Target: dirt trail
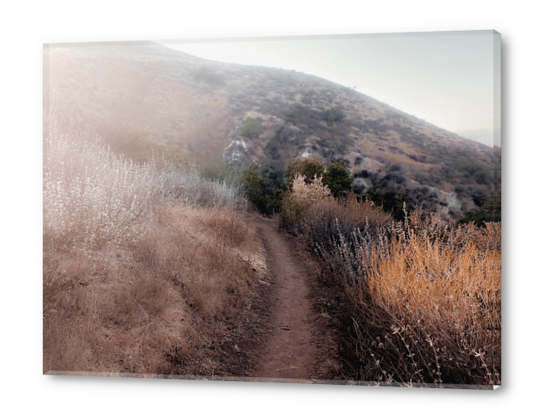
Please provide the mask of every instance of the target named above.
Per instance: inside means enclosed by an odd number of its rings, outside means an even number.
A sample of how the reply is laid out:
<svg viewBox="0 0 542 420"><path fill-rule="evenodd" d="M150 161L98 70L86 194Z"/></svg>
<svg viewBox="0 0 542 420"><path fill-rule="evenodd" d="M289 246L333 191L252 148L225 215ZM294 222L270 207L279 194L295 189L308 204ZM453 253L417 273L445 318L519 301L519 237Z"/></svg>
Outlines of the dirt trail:
<svg viewBox="0 0 542 420"><path fill-rule="evenodd" d="M268 262L275 284L275 295L276 301L273 306L271 317L271 334L267 342L264 346L259 361L259 366L253 376L261 378L294 379L310 379L314 372L317 355L317 349L315 343L315 334L310 322L312 311L309 298L308 275L302 262L298 259L291 243L277 231L270 220L261 218L258 222L268 255Z"/></svg>

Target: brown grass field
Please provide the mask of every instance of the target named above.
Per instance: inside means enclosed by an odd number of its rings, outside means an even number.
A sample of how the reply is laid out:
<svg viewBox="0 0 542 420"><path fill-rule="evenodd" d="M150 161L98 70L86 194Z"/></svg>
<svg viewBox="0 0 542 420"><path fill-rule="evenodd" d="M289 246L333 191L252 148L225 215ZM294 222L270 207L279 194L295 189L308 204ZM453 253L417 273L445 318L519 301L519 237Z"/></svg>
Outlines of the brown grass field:
<svg viewBox="0 0 542 420"><path fill-rule="evenodd" d="M78 130L62 130L52 120L45 143L44 156L44 246L43 321L44 371L161 374L206 375L212 373L215 363L211 358L204 359L207 350L221 344L227 332L239 324L250 300L254 285L258 282L263 262L262 247L246 205L233 188L204 180L193 172L161 172L157 169L165 165L140 165L114 155L91 134Z"/></svg>

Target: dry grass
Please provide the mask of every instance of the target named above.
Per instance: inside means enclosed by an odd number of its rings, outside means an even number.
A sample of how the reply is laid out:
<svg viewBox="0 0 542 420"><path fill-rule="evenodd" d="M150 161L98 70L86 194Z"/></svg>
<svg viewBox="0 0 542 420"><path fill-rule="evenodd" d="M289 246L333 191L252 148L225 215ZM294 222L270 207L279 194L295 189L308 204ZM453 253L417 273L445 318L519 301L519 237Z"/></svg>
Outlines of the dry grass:
<svg viewBox="0 0 542 420"><path fill-rule="evenodd" d="M340 232L349 232L359 228L376 230L387 224L391 223L392 217L381 208L368 201L358 200L354 194L350 193L344 198L327 197L321 200L316 200L299 206L302 210L293 217L286 217L290 214L284 212L281 214L282 220L282 226L292 231L308 246L313 247L318 244L326 248L335 241L339 239ZM285 201L286 206L291 204Z"/></svg>
<svg viewBox="0 0 542 420"><path fill-rule="evenodd" d="M473 225L457 226L435 217L423 221L415 212L403 222L394 222L386 213L367 202L359 202L351 197L343 201L327 200L314 203L289 228L320 260L323 284L341 284L352 306L351 313L345 318L350 319L355 338L355 357L357 365L353 380L384 381L406 384L417 383L487 385L500 384L501 358L501 268L500 223L491 223L479 229Z"/></svg>
<svg viewBox="0 0 542 420"><path fill-rule="evenodd" d="M248 216L223 209L203 209L186 205L170 204L161 211L159 219L136 242L125 248L107 247L94 251L72 249L66 252L44 249L44 370L150 373L193 373L198 353L213 343L217 345L226 333L228 325L239 323L257 278L254 268L260 269L257 263L261 251ZM171 361L171 349L177 349L175 361ZM200 363L198 369L205 369Z"/></svg>
<svg viewBox="0 0 542 420"><path fill-rule="evenodd" d="M220 364L209 351L227 339L228 330L240 324L249 304L253 287L261 271L262 248L249 215L243 209L243 202L225 185L206 181L193 172L159 172L151 164L138 165L114 156L105 148L94 143L78 130L61 135L53 130L45 142L43 315L44 323L44 371L71 371L156 374L211 374ZM89 165L98 165L98 170L89 170Z"/></svg>
<svg viewBox="0 0 542 420"><path fill-rule="evenodd" d="M499 226L493 225L480 231L472 240L461 243L443 243L430 237L428 230L410 231L405 236L393 237L386 246L372 245L369 264L359 268L359 273L366 276L363 287L360 282L346 287L351 300L356 303L358 338L367 350L361 357L381 380L406 383L410 382L491 385L500 384L501 316L500 308L501 296L500 250L493 246L500 237Z"/></svg>

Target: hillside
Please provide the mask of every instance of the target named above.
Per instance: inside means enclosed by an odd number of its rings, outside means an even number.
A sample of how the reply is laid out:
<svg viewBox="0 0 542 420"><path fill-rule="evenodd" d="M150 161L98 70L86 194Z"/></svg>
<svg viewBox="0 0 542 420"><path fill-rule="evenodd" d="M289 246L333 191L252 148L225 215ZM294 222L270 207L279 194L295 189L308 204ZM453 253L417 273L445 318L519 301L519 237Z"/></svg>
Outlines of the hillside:
<svg viewBox="0 0 542 420"><path fill-rule="evenodd" d="M353 90L311 75L278 69L220 63L202 59L150 42L47 45L44 50L44 93L46 110L52 103L62 115L75 115L106 135L120 153L133 154L139 143L150 140L174 147L187 163L200 164L219 156L229 163L245 166L255 164L283 170L292 158L310 155L327 163L338 160L345 162L355 178L354 191L361 194L369 192L380 197L401 198L424 211L438 211L458 218L464 210L485 204L492 189L500 190L500 150L460 137Z"/></svg>

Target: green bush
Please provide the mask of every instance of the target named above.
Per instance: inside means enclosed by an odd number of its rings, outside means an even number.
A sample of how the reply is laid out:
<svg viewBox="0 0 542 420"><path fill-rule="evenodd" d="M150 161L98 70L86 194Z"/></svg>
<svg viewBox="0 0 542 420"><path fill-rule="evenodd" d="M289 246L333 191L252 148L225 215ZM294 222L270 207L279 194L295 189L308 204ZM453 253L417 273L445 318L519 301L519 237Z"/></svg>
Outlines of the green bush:
<svg viewBox="0 0 542 420"><path fill-rule="evenodd" d="M287 179L286 184L290 189L292 188L294 177L295 179L296 174L305 175L305 183L311 184L315 176L323 176L325 169L324 164L311 157L301 157L303 158L298 158L291 161L286 172Z"/></svg>
<svg viewBox="0 0 542 420"><path fill-rule="evenodd" d="M478 184L488 184L491 180L491 172L485 169L482 169L477 171L473 174L473 176L475 180Z"/></svg>
<svg viewBox="0 0 542 420"><path fill-rule="evenodd" d="M331 107L333 108L327 109L324 111L322 116L325 121L329 122L333 122L337 121L338 122L342 121L345 117L345 115L341 108Z"/></svg>
<svg viewBox="0 0 542 420"><path fill-rule="evenodd" d="M405 219L405 209L407 214L411 214L415 209L404 191L401 190L396 192L387 190L377 193L372 189L368 189L366 193L363 196L364 199L374 203L378 207L382 207L383 210L391 215L395 219L400 221ZM424 200L424 193L420 190L415 196L418 201Z"/></svg>
<svg viewBox="0 0 542 420"><path fill-rule="evenodd" d="M489 200L481 207L474 208L463 213L463 217L459 220L458 224L467 224L473 221L475 225L479 227L483 227L486 222L501 222L501 193L498 194L498 198L495 198L493 192L491 192L491 196Z"/></svg>
<svg viewBox="0 0 542 420"><path fill-rule="evenodd" d="M351 190L353 179L348 170L343 162L335 162L329 164L325 171L323 175L323 183L328 186L332 193L336 197L343 196Z"/></svg>
<svg viewBox="0 0 542 420"><path fill-rule="evenodd" d="M251 117L247 117L243 122L239 128L239 134L250 139L258 138L262 131L262 126L260 120Z"/></svg>
<svg viewBox="0 0 542 420"><path fill-rule="evenodd" d="M259 213L270 215L280 212L283 197L286 191L286 187L283 181L283 172L269 168L260 171L257 166L253 166L247 169L242 179L242 185L246 198Z"/></svg>

